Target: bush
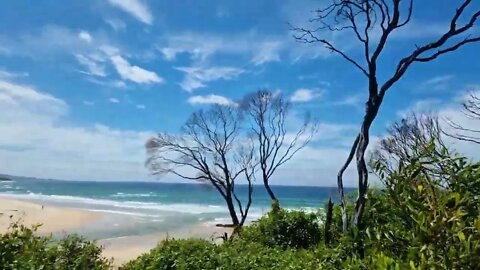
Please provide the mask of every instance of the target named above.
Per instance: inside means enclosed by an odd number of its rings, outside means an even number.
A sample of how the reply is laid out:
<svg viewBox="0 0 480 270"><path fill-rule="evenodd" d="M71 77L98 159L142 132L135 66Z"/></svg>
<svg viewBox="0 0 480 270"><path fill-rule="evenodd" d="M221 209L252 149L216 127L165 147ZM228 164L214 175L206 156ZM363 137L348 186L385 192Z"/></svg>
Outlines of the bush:
<svg viewBox="0 0 480 270"><path fill-rule="evenodd" d="M158 269L193 269L215 269L220 265L217 257L218 249L216 245L205 240L195 239L178 240L168 239L169 240L162 241L156 248L152 249L149 253L145 254L134 260L125 264L122 269L131 270Z"/></svg>
<svg viewBox="0 0 480 270"><path fill-rule="evenodd" d="M126 270L161 269L169 270L182 269L222 269L226 270L235 269L244 270L257 269L318 269L318 263L315 259L312 252L289 250L285 250L278 248L272 248L266 247L258 243L251 243L243 241L238 241L228 242L221 245L216 245L204 240L193 239L181 240L174 240L170 239L162 242L148 253L143 255L136 259L125 264L122 268Z"/></svg>
<svg viewBox="0 0 480 270"><path fill-rule="evenodd" d="M68 236L55 243L51 237L37 236L35 232L38 226L30 228L24 226L20 224L15 223L11 225L10 231L4 234L0 235L0 261L1 269L101 269L109 269L112 263L101 255L102 248L96 246L94 242L88 241L81 237L74 235Z"/></svg>
<svg viewBox="0 0 480 270"><path fill-rule="evenodd" d="M319 244L322 239L322 234L319 222L319 218L317 214L313 213L307 213L303 211L289 211L281 208L274 202L272 209L270 212L251 225L244 228L240 233L240 239L249 242L255 242L270 247L292 248L296 249L301 248L306 249L311 248Z"/></svg>

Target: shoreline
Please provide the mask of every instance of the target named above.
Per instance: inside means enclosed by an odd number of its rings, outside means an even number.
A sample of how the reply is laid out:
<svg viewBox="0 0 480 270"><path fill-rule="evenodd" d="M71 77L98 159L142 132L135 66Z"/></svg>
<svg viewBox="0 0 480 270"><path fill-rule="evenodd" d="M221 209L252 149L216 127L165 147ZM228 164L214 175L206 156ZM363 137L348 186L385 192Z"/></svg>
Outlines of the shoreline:
<svg viewBox="0 0 480 270"><path fill-rule="evenodd" d="M76 230L90 226L103 220L107 219L108 215L104 213L80 209L57 206L45 205L25 200L0 198L0 230L0 234L7 232L11 223L17 221L28 227L38 224L43 224L38 228L37 233L41 235L56 234L65 234L74 233ZM103 255L107 258L113 258L113 263L116 268L126 262L136 258L142 254L147 252L156 246L159 242L168 238L182 239L183 238L200 238L215 242L222 242L218 237L226 233L231 234L231 228L216 227L213 223L197 223L183 226L178 229L137 235L130 235L108 238L97 237L94 239L98 245L103 247Z"/></svg>
<svg viewBox="0 0 480 270"><path fill-rule="evenodd" d="M60 233L65 232L88 225L98 220L102 217L102 214L84 210L46 205L20 200L0 198L0 233L4 233L8 231L10 224L14 222L18 222L28 227L39 224L43 224L38 228L37 232L41 234Z"/></svg>

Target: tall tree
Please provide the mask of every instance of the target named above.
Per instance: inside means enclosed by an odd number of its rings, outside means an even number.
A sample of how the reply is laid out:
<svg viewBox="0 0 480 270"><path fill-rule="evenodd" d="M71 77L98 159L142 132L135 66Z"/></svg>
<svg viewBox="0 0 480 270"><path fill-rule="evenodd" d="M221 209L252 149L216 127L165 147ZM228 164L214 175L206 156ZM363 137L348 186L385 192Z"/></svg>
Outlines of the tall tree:
<svg viewBox="0 0 480 270"><path fill-rule="evenodd" d="M182 129L180 134L159 133L156 137L150 139L146 144L147 153L149 157L146 163L153 174L163 174L170 173L185 179L204 182L213 186L225 201L233 224L225 225L240 228L245 223L252 201L253 184L256 164L253 143L240 135L240 116L238 111L235 107L218 105L207 111L200 111L193 113ZM246 199L240 199L236 185L242 179L247 185Z"/></svg>
<svg viewBox="0 0 480 270"><path fill-rule="evenodd" d="M349 223L356 227L360 224L365 205L368 185L368 172L365 160L365 155L370 139L370 128L378 113L386 93L403 77L412 64L430 62L445 54L455 51L465 45L480 41L479 33L471 30L475 25L480 15L480 8L473 6L479 1L462 0L451 17L449 26L440 37L422 45L416 45L412 51L399 59L392 73L384 80L380 80L377 76L380 57L387 47L390 47L389 40L393 33L409 24L411 20L414 8L414 0L332 0L331 4L316 11L316 17L311 20L321 25L313 29L299 28L294 29L297 33L296 39L308 43L318 43L342 57L363 74L368 84L368 99L365 105L365 112L360 129L345 163L340 170L337 177L337 182L341 200L343 229L346 230L349 224L343 186L343 174L355 156L358 179L358 193L353 214ZM361 60L357 60L332 42L323 37L324 31L336 32L341 31L350 31L362 47L363 55ZM432 3L432 9L436 5Z"/></svg>
<svg viewBox="0 0 480 270"><path fill-rule="evenodd" d="M246 96L241 104L241 108L248 117L250 126L256 146L261 174L264 186L272 201L277 199L270 185L270 181L272 176L278 168L290 160L293 156L310 142L317 129L316 123L306 116L300 127L293 133L287 130L286 122L289 112L291 104L283 98L281 94L265 90L261 90Z"/></svg>

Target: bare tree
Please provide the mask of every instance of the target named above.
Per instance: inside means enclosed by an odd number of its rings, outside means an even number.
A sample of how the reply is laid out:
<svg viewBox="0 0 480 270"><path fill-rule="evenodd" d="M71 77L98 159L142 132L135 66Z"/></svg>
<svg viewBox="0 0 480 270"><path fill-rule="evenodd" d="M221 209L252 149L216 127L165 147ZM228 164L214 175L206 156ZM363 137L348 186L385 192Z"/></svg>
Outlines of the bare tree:
<svg viewBox="0 0 480 270"><path fill-rule="evenodd" d="M272 176L278 168L290 160L293 156L310 142L317 129L316 123L306 116L303 123L296 132L290 133L287 129L286 122L290 107L290 103L283 98L281 94L272 92L265 90L261 90L246 96L240 106L249 118L249 120L257 148L260 168L263 183L271 199L277 201L276 197L270 186L270 180Z"/></svg>
<svg viewBox="0 0 480 270"><path fill-rule="evenodd" d="M222 226L231 226L238 230L245 223L252 201L253 184L256 164L254 144L240 135L240 121L238 109L228 106L215 106L207 111L200 111L193 114L183 127L180 134L159 133L156 137L150 139L146 144L146 149L149 157L146 163L154 175L170 173L185 179L209 183L215 188L225 201L231 218L232 224ZM242 178L248 186L246 202L241 200L236 189L236 185Z"/></svg>
<svg viewBox="0 0 480 270"><path fill-rule="evenodd" d="M463 141L471 142L476 144L480 144L480 130L464 126L464 125L455 122L449 119L446 119L447 123L457 132L451 133L453 132L445 133L451 137ZM463 108L462 113L469 119L476 120L480 120L480 98L476 94L472 93L469 97L463 104Z"/></svg>
<svg viewBox="0 0 480 270"><path fill-rule="evenodd" d="M462 0L450 20L450 25L443 35L436 39L422 45L416 45L412 51L398 61L392 74L381 82L377 76L379 58L388 46L388 42L393 33L405 26L411 21L414 7L414 0L332 0L332 3L325 8L316 11L316 16L312 21L321 24L316 29L294 28L297 32L296 40L308 43L319 43L340 56L350 63L364 75L368 83L368 99L365 105L365 112L359 133L354 142L347 160L340 170L337 177L338 187L341 199L343 230L347 229L349 223L346 211L346 204L343 186L343 174L355 156L358 176L358 194L355 206L355 211L349 222L356 227L361 223L361 219L365 205L368 186L368 173L365 159L365 155L369 142L369 134L370 128L377 115L386 93L390 89L402 78L413 63L421 63L433 61L440 56L456 50L467 44L480 41L480 36L474 36L474 31L469 36L469 31L475 24L480 14L478 7L472 7L472 0ZM350 31L362 47L362 60L357 60L332 42L322 37L322 31ZM475 9L468 15L470 9Z"/></svg>
<svg viewBox="0 0 480 270"><path fill-rule="evenodd" d="M436 115L424 113L420 114L412 113L387 128L387 135L378 142L371 156L371 161L380 161L387 166L386 171L391 172L395 171L397 165L401 163L409 160L413 157L419 157L427 147L434 146L436 147L432 150L440 156L441 151L448 151L443 141L442 136L443 132L440 126L438 118ZM433 164L434 167L441 164ZM438 169L431 172L439 171Z"/></svg>

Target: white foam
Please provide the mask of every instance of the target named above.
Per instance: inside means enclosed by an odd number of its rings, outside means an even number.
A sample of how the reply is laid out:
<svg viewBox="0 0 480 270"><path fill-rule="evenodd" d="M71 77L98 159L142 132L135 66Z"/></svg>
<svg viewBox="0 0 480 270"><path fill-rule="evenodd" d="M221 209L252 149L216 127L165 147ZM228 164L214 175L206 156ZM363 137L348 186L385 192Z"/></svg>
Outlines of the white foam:
<svg viewBox="0 0 480 270"><path fill-rule="evenodd" d="M69 202L78 204L82 206L89 205L94 205L112 207L124 209L134 209L153 210L169 212L177 212L189 214L223 213L227 213L226 207L217 205L207 205L195 204L181 203L165 204L149 202L127 201L122 202L102 199L95 199L82 197L58 195L45 195L30 193L28 194L2 194L1 196L20 199L33 200L41 200L62 203Z"/></svg>
<svg viewBox="0 0 480 270"><path fill-rule="evenodd" d="M142 197L151 197L155 196L154 194L150 192L151 193L145 193L131 194L127 194L120 192L117 193L112 195L110 195L110 197L125 198Z"/></svg>

